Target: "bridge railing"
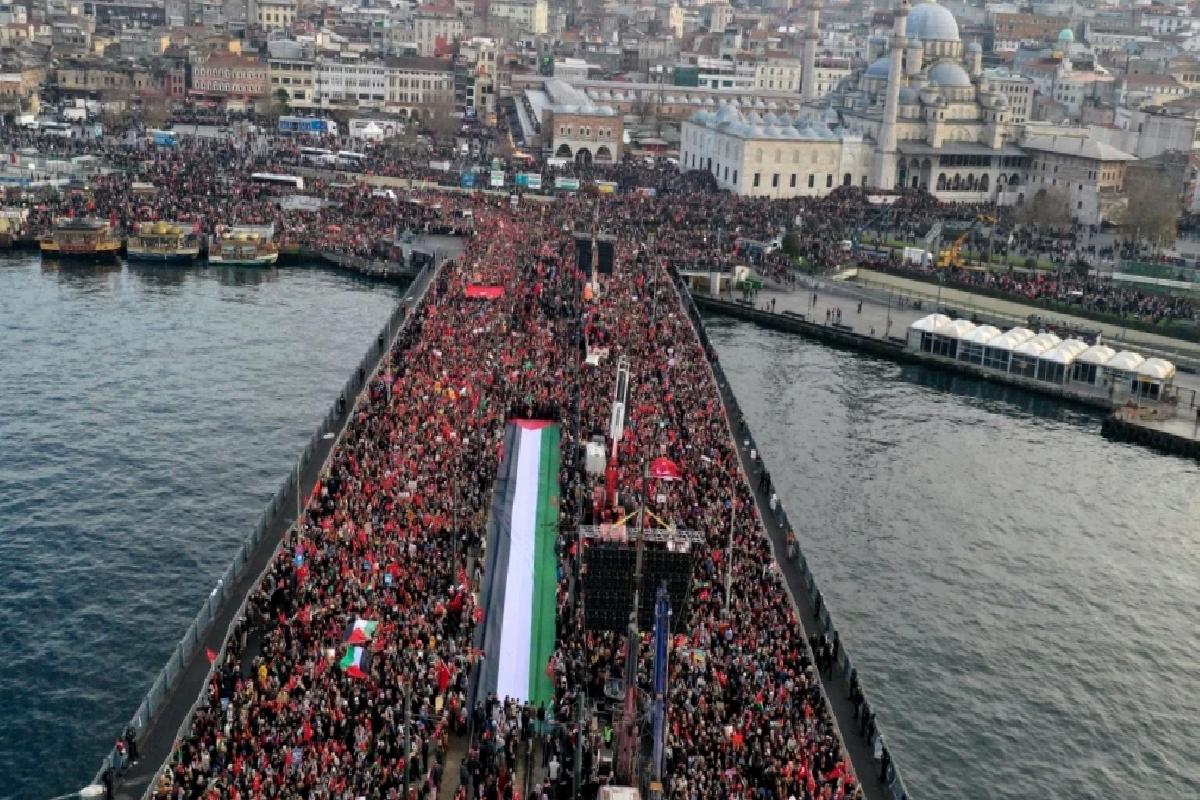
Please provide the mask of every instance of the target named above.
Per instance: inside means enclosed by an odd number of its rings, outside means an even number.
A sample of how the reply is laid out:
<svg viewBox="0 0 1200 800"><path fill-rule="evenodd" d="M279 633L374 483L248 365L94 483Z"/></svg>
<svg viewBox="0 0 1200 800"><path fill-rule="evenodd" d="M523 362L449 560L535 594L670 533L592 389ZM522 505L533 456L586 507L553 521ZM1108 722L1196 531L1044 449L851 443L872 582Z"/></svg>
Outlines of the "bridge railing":
<svg viewBox="0 0 1200 800"><path fill-rule="evenodd" d="M836 639L841 640L824 597L810 568L799 543L795 542L784 555L798 568L807 594L817 611L817 621L822 632ZM672 274L677 290L681 295L719 385L732 387L715 353L697 307L685 283L677 274ZM843 691L849 692L851 681L857 674L843 641L838 656L840 675L834 673L827 679L821 679L826 692L836 685ZM894 760L891 757L882 782L891 800L911 800ZM881 763L881 756L887 744L877 721L865 729L870 735L868 745L872 748L875 761ZM796 530L790 522L782 500L777 498L776 508L773 513L777 522L787 530ZM735 393L731 389L725 394L733 412L740 419L744 418ZM864 698L858 720L869 719L873 709L869 701ZM748 428L743 433L750 446L762 454ZM875 776L858 775L860 782L865 782ZM864 726L860 726L858 734L863 735Z"/></svg>
<svg viewBox="0 0 1200 800"><path fill-rule="evenodd" d="M231 599L236 583L243 575L255 550L269 530L283 517L295 518L297 497L304 504L300 476L328 438L336 434L339 423L344 417L348 420L358 393L363 390L378 364L382 363L395 336L406 321L407 303L401 302L397 306L346 383L339 398L334 402L305 447L296 464L271 497L253 528L239 546L231 562L206 598L127 724L139 736L156 717L214 622ZM103 760L92 783L101 784L106 769L113 769L114 783L118 783L128 765L127 756L123 757L113 747ZM200 690L174 738L185 736L196 709L205 697L205 692ZM246 604L254 592L250 591L243 596L230 624L230 630L244 617ZM222 642L220 651L210 665L204 686L208 684L215 666L222 661L228 641L228 636ZM436 267L425 267L418 275L412 287L425 287L428 272L435 271ZM143 796L152 791L154 783L152 779ZM420 297L413 294L414 306Z"/></svg>

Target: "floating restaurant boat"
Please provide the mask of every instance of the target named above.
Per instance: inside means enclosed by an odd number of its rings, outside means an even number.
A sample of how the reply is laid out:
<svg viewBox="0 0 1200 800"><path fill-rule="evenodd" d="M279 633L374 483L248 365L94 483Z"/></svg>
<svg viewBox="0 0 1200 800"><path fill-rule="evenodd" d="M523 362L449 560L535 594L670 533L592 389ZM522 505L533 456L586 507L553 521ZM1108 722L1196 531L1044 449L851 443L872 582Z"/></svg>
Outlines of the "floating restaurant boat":
<svg viewBox="0 0 1200 800"><path fill-rule="evenodd" d="M43 257L74 260L99 261L116 260L121 248L121 242L114 234L111 227L107 221L91 218L65 218L57 220L50 235L44 237L38 242Z"/></svg>
<svg viewBox="0 0 1200 800"><path fill-rule="evenodd" d="M152 223L140 223L135 233L127 238L126 255L130 261L146 261L162 263L184 263L193 261L199 256L200 250L198 237L193 227L184 223L161 221Z"/></svg>
<svg viewBox="0 0 1200 800"><path fill-rule="evenodd" d="M266 266L275 264L279 256L278 248L273 239L273 226L219 226L213 242L209 249L208 261L212 264L221 265Z"/></svg>

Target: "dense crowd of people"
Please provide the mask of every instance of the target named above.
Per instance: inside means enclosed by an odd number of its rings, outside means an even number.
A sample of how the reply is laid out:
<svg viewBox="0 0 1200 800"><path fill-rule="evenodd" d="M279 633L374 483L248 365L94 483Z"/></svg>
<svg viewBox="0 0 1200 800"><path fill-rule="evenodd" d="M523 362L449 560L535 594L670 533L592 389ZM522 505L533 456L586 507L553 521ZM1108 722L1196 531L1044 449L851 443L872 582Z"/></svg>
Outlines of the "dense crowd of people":
<svg viewBox="0 0 1200 800"><path fill-rule="evenodd" d="M201 234L212 234L220 224L274 224L280 245L384 259L395 257L397 233L463 229L471 225L456 194L442 192L426 203L406 188L398 193L365 189L360 180L372 176L407 178L445 186L459 186L462 172L478 170L476 186L485 188L491 166L465 155L451 142L400 153L392 144L354 144L347 140L315 141L332 152L353 147L361 153L351 172L329 169L308 177L304 193L319 200L316 205L288 206L281 201L290 191L250 180L253 172L290 173L300 166L314 167L297 140L267 135L208 139L182 135L174 147L153 146L144 136L131 135L90 140L58 138L10 127L0 133L0 145L13 152L29 147L50 158L92 156L107 169L86 186L30 200L27 231L43 233L63 214L102 216L124 231L141 222L163 219L191 222ZM745 263L779 286L794 285L797 262L808 272L826 273L857 262L879 261L881 257L857 245L883 241L919 241L937 221L957 231L999 213L991 204L946 206L925 192L903 191L881 205L865 190L845 186L824 197L781 200L741 197L719 191L711 175L696 171L682 173L665 161L630 160L614 165L535 164L512 158L500 164L510 189L518 172L541 174L543 192L569 197L572 193L554 188L555 177L570 176L580 180L584 191L595 191L595 181L612 181L617 190L601 199L620 213L632 208L642 229L671 243L667 253L673 267L723 270ZM1070 274L1078 261L1136 255L1130 243L1096 244L1098 231L1081 225L1057 232L1001 220L976 247L1000 256L1046 261L1059 267L1056 273L953 271L948 280L967 287L985 286L1018 299L1044 299L1151 322L1197 319L1197 307L1190 299L1126 288L1102 277L1078 278ZM917 272L927 268L891 257L891 268Z"/></svg>
<svg viewBox="0 0 1200 800"><path fill-rule="evenodd" d="M719 192L710 175L643 163L565 169L568 174L620 183L614 194L560 193L554 204L473 192L381 191L351 174L307 175L304 193L318 202L298 206L284 202L288 191L250 179L254 172L287 173L302 162L296 143L281 139L180 139L176 147L153 147L141 139L55 140L9 129L2 142L65 158L91 154L108 168L87 184L30 202L29 228L42 233L61 215L104 217L121 229L158 218L191 222L204 234L223 224L271 224L281 244L389 259L404 231L465 231L465 253L442 267L361 398L323 476L215 663L204 700L153 790L160 800L211 798L426 799L450 792L459 800L563 799L577 749L585 781L597 780L600 751L614 748L617 722L579 727L578 707L601 705L625 684L626 636L584 627L579 524L611 524L642 508L700 536L690 599L675 634L667 695L664 784L674 799L849 800L863 796L821 694L820 677L836 658L837 640L807 639L789 604L727 424L706 353L684 312L672 273L688 269L726 270L745 263L779 286L796 282L796 257L812 272L829 272L854 261L864 231L915 239L949 212L927 193L901 192L882 205L859 188L840 188L826 197L771 201ZM555 698L543 709L492 696L471 698L471 674L484 654L476 648L485 524L507 419L547 417L562 425L556 648L551 663ZM1051 300L1155 322L1197 316L1189 300L1142 293L1074 274L949 270L945 280L1029 300ZM629 362L631 393L612 486L583 469L582 443L608 435L615 364ZM573 233L598 228L614 239L617 267L594 282L576 267ZM367 174L446 181L448 172L368 146L361 169ZM646 485L642 469L654 457L677 464L681 480ZM1047 243L1019 230L1007 247L1035 253ZM503 288L497 300L467 298L468 284ZM644 654L632 679L649 691L649 656ZM364 641L347 639L359 621L375 623ZM535 759L542 779L528 782ZM924 269L892 261L890 269ZM136 753L136 734L122 741Z"/></svg>
<svg viewBox="0 0 1200 800"><path fill-rule="evenodd" d="M320 211L281 211L256 185L222 176L271 166L248 154L224 171L213 166L234 157L226 144L197 144L139 159L138 176L162 188L153 197L132 199L115 172L96 181L89 195L62 199L76 213L115 214L120 223L149 214L162 218L272 222L284 235L349 249L403 226L467 213L484 235L469 235L462 259L443 265L379 373L372 378L306 507L300 529L290 533L216 664L203 703L153 790L158 798L357 798L434 798L448 780L460 799L509 800L524 792L516 777L520 759L542 758L543 780L530 789L542 798L560 797L577 742L592 778L600 749L612 746L612 729L579 728L573 721L579 694L601 692L619 671L627 643L620 636L585 633L579 619L575 527L613 512L592 500L603 482L583 471L579 443L607 429L614 364L624 357L633 368L631 404L616 480L624 504L646 501L659 516L702 533L694 593L675 644L683 656L671 661L666 770L671 797L856 797L859 789L825 708L808 645L789 605L731 441L705 354L690 326L667 269L701 253L732 264L741 238L759 237L779 219L766 203L754 210L691 180L678 182L673 206L636 193L601 199L569 197L549 206L480 195L426 195L416 204L377 197L365 186L314 183L312 191L332 203ZM482 535L506 419L528 416L550 417L563 425L559 611L553 703L549 708L523 707L493 696L470 706L469 677L481 653L475 649ZM615 237L618 267L591 287L575 265L572 231L594 217L594 202L603 204L604 229ZM640 483L640 464L659 455L678 462L685 479L657 491ZM355 650L346 635L361 620L375 622L374 633ZM466 298L468 284L504 287L496 301ZM455 738L466 741L464 757L446 763ZM605 351L598 367L584 363L589 348ZM721 578L728 570L733 586L728 599Z"/></svg>

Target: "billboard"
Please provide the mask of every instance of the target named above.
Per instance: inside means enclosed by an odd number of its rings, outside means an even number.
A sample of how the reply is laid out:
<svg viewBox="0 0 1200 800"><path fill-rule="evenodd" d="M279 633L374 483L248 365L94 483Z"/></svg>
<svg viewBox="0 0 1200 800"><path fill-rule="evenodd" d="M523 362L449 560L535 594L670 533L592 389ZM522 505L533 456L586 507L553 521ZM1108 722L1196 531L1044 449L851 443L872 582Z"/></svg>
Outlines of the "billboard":
<svg viewBox="0 0 1200 800"><path fill-rule="evenodd" d="M494 188L499 188L504 186L505 180L505 173L501 170L493 169L490 174L490 185Z"/></svg>
<svg viewBox="0 0 1200 800"><path fill-rule="evenodd" d="M575 178L560 177L556 177L554 182L555 188L568 191L578 191L580 184L579 180Z"/></svg>

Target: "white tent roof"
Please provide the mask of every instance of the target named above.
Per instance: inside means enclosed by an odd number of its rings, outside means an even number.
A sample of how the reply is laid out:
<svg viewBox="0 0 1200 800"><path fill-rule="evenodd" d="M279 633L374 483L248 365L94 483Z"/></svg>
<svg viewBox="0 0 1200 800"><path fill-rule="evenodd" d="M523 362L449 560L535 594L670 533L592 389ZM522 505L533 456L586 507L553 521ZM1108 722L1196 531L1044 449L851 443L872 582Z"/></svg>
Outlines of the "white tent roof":
<svg viewBox="0 0 1200 800"><path fill-rule="evenodd" d="M1072 363L1080 354L1088 349L1086 343L1076 339L1069 339L1064 341L1042 354L1040 358L1044 360L1066 365Z"/></svg>
<svg viewBox="0 0 1200 800"><path fill-rule="evenodd" d="M1054 334L1050 333L1041 333L1014 349L1014 353L1039 357L1048 350L1057 347L1062 340Z"/></svg>
<svg viewBox="0 0 1200 800"><path fill-rule="evenodd" d="M1138 367L1137 372L1139 376L1147 377L1156 379L1167 380L1174 377L1176 370L1174 363L1158 358L1151 358L1142 362Z"/></svg>
<svg viewBox="0 0 1200 800"><path fill-rule="evenodd" d="M1025 342L1033 338L1034 334L1030 330L1018 327L1010 330L988 341L986 347L1000 349L1011 351Z"/></svg>
<svg viewBox="0 0 1200 800"><path fill-rule="evenodd" d="M970 333L962 337L963 343L986 344L1001 333L999 330L993 326L984 324L974 328Z"/></svg>
<svg viewBox="0 0 1200 800"><path fill-rule="evenodd" d="M916 321L910 325L910 329L925 332L939 332L943 328L951 323L950 318L945 315L935 313L922 318Z"/></svg>
<svg viewBox="0 0 1200 800"><path fill-rule="evenodd" d="M1097 344L1090 347L1077 356L1076 359L1078 361L1100 365L1106 364L1116 355L1116 351L1111 348L1101 344Z"/></svg>
<svg viewBox="0 0 1200 800"><path fill-rule="evenodd" d="M1109 370L1134 371L1145 361L1144 357L1137 353L1130 351L1122 351L1112 358L1105 364L1105 368Z"/></svg>
<svg viewBox="0 0 1200 800"><path fill-rule="evenodd" d="M976 327L974 323L964 319L958 319L936 332L941 335L960 339L970 334Z"/></svg>

